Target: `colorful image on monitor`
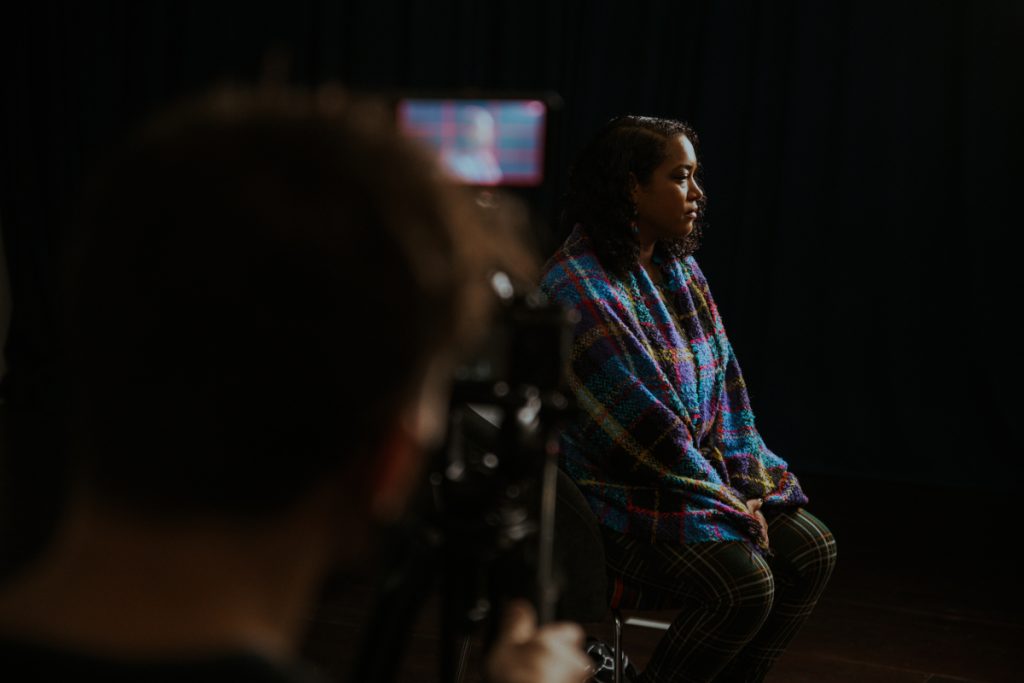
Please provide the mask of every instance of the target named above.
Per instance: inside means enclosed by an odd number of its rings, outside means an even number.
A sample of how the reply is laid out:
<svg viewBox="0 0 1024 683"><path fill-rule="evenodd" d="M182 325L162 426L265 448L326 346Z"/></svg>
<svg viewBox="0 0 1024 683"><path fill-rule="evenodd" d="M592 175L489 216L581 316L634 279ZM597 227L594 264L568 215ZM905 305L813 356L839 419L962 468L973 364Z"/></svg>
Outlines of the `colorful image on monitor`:
<svg viewBox="0 0 1024 683"><path fill-rule="evenodd" d="M442 165L448 173L461 182L472 185L491 186L537 186L543 181L546 105L538 100L403 99L398 104L398 120L400 128L408 135L435 150Z"/></svg>

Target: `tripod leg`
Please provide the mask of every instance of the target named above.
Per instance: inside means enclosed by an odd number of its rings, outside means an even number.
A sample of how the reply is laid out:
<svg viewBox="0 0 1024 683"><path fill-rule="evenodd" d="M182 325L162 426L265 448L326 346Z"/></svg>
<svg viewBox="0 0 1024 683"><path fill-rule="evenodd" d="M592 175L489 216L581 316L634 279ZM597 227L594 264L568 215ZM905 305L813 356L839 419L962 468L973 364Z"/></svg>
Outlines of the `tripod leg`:
<svg viewBox="0 0 1024 683"><path fill-rule="evenodd" d="M623 620L621 614L618 610L613 610L614 624L614 683L622 683L624 666L622 647L622 642Z"/></svg>
<svg viewBox="0 0 1024 683"><path fill-rule="evenodd" d="M407 647L413 621L420 611L436 580L436 552L421 535L412 534L405 538L394 562L381 578L373 610L359 655L352 672L351 683L393 683Z"/></svg>
<svg viewBox="0 0 1024 683"><path fill-rule="evenodd" d="M469 653L471 646L471 640L469 636L465 636L461 641L455 675L455 683L462 683L466 668Z"/></svg>

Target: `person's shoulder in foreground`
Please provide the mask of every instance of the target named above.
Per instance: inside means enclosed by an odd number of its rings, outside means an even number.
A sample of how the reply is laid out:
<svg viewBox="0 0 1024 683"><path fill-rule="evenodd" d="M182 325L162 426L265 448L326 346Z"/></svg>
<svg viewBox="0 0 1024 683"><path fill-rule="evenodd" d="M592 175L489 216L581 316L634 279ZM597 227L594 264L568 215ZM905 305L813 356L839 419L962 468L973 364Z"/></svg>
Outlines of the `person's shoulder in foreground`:
<svg viewBox="0 0 1024 683"><path fill-rule="evenodd" d="M186 681L193 683L223 683L227 681L244 681L252 683L327 683L327 679L313 668L297 661L276 661L253 652L238 652L215 655L188 657L126 659L122 657L109 657L48 646L33 642L10 639L0 639L0 660L6 679L21 682L82 680L115 683L121 681L167 683Z"/></svg>

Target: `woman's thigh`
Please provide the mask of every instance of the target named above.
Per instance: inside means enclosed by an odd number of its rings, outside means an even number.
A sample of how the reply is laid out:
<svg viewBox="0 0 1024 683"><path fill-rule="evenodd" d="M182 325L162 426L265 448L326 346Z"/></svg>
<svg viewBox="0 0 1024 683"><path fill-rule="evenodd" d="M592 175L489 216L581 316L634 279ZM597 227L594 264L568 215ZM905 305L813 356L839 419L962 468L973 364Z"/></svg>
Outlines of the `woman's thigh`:
<svg viewBox="0 0 1024 683"><path fill-rule="evenodd" d="M748 544L741 542L716 542L692 545L679 545L664 543L646 543L610 530L604 530L607 564L617 595L612 595L614 605L630 609L655 609L678 608L694 604L716 608L723 606L734 609L745 605L759 609L770 606L774 590L773 574L766 560Z"/></svg>

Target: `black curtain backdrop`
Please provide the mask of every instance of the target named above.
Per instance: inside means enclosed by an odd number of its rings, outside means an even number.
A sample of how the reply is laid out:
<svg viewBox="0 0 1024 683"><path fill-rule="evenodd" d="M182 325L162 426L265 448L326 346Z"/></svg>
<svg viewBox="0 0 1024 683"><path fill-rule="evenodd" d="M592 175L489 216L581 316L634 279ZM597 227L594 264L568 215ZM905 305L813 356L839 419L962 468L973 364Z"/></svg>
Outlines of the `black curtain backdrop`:
<svg viewBox="0 0 1024 683"><path fill-rule="evenodd" d="M686 119L697 129L710 206L701 260L745 371L761 430L770 446L802 471L1010 491L1021 485L1017 284L1022 263L1012 242L1022 225L1018 208L1024 155L1024 2L740 0L593 2L583 0L234 2L181 1L53 3L13 0L0 17L3 83L0 131L0 210L14 298L6 394L20 402L47 391L46 367L53 350L53 282L63 217L85 174L130 127L164 104L222 81L256 80L269 53L288 55L290 80L311 85L334 79L357 89L555 90L566 103L553 133L549 198L559 196L571 156L602 123L618 113L641 113Z"/></svg>

